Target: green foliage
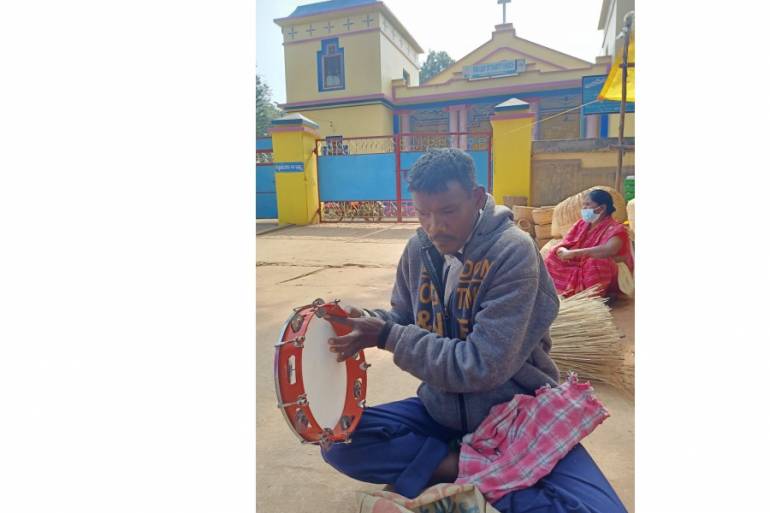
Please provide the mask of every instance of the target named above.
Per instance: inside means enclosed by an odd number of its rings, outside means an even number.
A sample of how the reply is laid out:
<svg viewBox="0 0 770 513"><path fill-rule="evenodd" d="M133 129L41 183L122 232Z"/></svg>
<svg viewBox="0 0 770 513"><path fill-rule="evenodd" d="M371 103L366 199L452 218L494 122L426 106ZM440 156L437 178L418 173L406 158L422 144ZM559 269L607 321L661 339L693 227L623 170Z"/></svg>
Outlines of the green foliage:
<svg viewBox="0 0 770 513"><path fill-rule="evenodd" d="M257 72L256 79L256 136L267 136L271 121L282 114L280 110L272 100L270 88L262 79Z"/></svg>
<svg viewBox="0 0 770 513"><path fill-rule="evenodd" d="M437 52L433 50L430 50L427 57L420 70L420 83L422 84L426 82L431 78L455 63L455 61L444 51Z"/></svg>

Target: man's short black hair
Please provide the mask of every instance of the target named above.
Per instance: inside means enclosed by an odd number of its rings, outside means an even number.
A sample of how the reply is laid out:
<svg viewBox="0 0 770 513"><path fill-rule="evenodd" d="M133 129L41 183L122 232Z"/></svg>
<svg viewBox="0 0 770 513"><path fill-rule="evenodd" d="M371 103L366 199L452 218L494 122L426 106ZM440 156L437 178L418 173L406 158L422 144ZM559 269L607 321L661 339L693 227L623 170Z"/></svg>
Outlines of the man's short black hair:
<svg viewBox="0 0 770 513"><path fill-rule="evenodd" d="M470 193L477 185L475 174L475 166L473 160L466 152L453 148L444 148L440 149L430 149L417 160L411 168L408 175L409 192L436 193L448 190L448 183L454 180L458 182L464 190Z"/></svg>

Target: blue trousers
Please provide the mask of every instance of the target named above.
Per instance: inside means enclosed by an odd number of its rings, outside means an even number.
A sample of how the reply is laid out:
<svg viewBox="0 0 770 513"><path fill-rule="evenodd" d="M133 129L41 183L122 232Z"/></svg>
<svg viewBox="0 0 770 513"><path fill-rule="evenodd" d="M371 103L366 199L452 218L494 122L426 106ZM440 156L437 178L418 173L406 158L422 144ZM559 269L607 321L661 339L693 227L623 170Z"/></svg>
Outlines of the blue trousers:
<svg viewBox="0 0 770 513"><path fill-rule="evenodd" d="M323 459L334 468L354 479L370 483L391 485L396 493L413 499L428 485L430 477L448 452L450 443L464 434L447 428L434 421L418 398L411 398L365 409L350 444L336 444L322 453ZM625 513L626 510L609 483L582 445L576 445L555 467L550 474L531 487L509 493L492 505L503 513Z"/></svg>

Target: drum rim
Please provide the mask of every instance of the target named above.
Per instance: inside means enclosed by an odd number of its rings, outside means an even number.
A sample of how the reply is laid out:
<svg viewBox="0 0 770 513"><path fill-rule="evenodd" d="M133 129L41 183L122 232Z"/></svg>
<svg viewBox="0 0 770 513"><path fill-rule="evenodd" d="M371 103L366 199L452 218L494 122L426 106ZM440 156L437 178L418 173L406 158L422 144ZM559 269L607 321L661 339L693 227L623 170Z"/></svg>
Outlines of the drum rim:
<svg viewBox="0 0 770 513"><path fill-rule="evenodd" d="M303 443L308 443L308 441L298 433L294 427L292 422L287 413L286 408L280 406L284 401L280 392L279 367L280 352L281 347L279 346L275 348L274 363L274 381L277 403L282 414L294 435ZM282 328L277 341L279 345L283 340L287 329L291 321L298 312L293 312L287 319Z"/></svg>

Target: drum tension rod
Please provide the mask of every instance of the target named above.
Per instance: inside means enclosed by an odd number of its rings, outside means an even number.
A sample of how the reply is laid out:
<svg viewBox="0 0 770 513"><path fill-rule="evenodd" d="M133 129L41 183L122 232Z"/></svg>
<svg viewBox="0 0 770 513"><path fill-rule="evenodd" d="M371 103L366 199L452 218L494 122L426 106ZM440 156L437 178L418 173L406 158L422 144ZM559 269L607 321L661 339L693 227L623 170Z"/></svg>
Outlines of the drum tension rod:
<svg viewBox="0 0 770 513"><path fill-rule="evenodd" d="M279 408L283 408L289 406L297 405L302 406L308 404L308 402L305 394L301 394L296 401L285 403L278 403L277 406Z"/></svg>
<svg viewBox="0 0 770 513"><path fill-rule="evenodd" d="M274 347L280 347L287 344L292 344L296 347L299 348L303 348L304 346L305 337L304 336L300 336L293 339L288 340L280 342L274 345Z"/></svg>

